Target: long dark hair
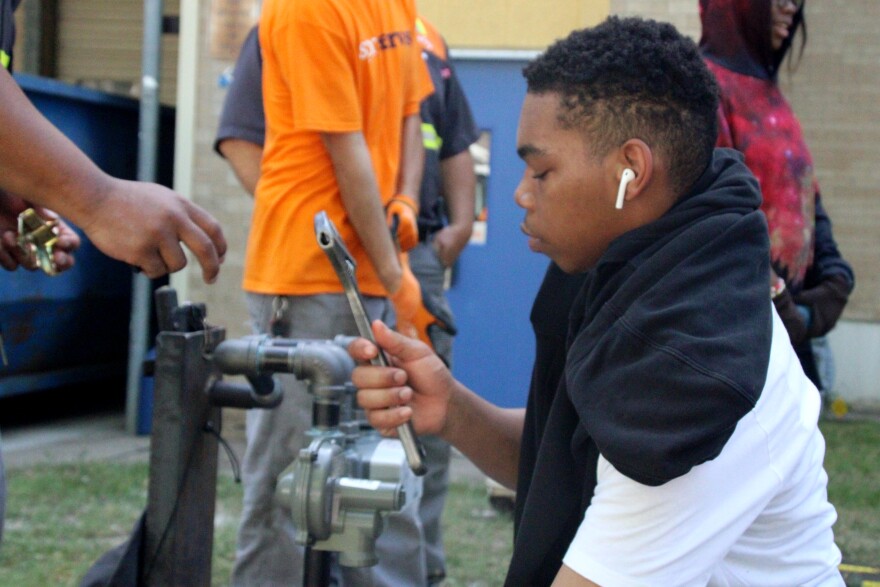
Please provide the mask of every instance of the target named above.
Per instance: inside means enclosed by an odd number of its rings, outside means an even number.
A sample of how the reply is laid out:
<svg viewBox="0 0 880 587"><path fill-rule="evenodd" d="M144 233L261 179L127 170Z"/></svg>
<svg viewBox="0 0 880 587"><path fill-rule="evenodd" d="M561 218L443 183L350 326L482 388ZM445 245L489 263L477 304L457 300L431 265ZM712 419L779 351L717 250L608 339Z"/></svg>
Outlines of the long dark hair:
<svg viewBox="0 0 880 587"><path fill-rule="evenodd" d="M789 37L779 51L784 53L781 59L787 58L787 70L792 74L797 68L801 62L807 41L807 25L805 17L805 4L806 0L802 0L799 4L798 10L793 19ZM789 50L799 36L799 48L795 51Z"/></svg>

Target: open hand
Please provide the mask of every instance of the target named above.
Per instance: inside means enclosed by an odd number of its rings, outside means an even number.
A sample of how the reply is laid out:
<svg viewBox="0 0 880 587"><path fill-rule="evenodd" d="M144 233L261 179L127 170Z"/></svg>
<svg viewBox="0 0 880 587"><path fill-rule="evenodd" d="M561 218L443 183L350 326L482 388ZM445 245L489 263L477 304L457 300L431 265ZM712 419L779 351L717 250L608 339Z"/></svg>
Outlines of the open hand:
<svg viewBox="0 0 880 587"><path fill-rule="evenodd" d="M102 197L100 205L94 207L88 220L80 225L98 249L110 256L138 267L151 279L178 271L187 265L187 261L182 244L191 250L202 267L204 281L209 284L216 280L227 246L219 223L203 209L173 191L158 184L114 179L110 193Z"/></svg>

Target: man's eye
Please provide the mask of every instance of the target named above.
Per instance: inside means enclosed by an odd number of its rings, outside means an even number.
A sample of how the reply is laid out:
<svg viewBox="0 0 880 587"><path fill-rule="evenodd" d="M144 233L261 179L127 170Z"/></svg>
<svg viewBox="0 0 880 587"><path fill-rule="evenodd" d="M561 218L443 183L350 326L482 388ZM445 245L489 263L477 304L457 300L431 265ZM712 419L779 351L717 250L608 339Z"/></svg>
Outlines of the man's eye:
<svg viewBox="0 0 880 587"><path fill-rule="evenodd" d="M546 177L549 172L549 170L543 172L534 174L532 177L537 180L542 180Z"/></svg>

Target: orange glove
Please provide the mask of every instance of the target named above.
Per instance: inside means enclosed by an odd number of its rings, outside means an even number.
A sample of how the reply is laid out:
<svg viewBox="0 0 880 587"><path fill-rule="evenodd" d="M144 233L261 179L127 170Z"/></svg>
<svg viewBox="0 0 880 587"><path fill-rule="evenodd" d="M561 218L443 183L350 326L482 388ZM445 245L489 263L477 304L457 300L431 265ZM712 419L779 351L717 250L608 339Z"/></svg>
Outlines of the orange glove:
<svg viewBox="0 0 880 587"><path fill-rule="evenodd" d="M397 241L400 250L404 252L410 250L418 244L418 227L417 223L418 211L418 205L412 198L404 194L396 194L385 207L386 217L389 227L396 228L396 233L392 235ZM396 215L397 221L393 220Z"/></svg>
<svg viewBox="0 0 880 587"><path fill-rule="evenodd" d="M450 324L443 322L425 306L420 285L411 270L408 261L408 254L400 253L400 260L402 271L401 286L391 298L397 317L397 331L409 337L418 339L426 343L433 349L434 345L430 335L432 328L441 328L455 335L454 327Z"/></svg>

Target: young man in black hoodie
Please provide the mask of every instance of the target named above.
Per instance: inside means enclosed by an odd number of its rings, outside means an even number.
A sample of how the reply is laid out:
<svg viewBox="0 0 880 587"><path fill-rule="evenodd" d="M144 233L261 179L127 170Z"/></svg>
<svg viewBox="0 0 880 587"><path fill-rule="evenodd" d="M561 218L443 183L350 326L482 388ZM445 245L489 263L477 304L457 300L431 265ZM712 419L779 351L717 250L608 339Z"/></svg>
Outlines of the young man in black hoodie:
<svg viewBox="0 0 880 587"><path fill-rule="evenodd" d="M377 342L391 356L394 367L359 367L352 377L373 426L388 433L409 419L419 433L439 434L460 449L489 475L517 490L515 547L506 585L842 585L831 527L837 516L827 500L823 440L817 426L820 398L802 370L768 295L769 243L757 183L736 152L715 149L717 86L693 44L669 25L644 20L612 18L593 29L578 31L552 46L524 70L528 86L519 124L517 149L527 166L514 198L526 212L522 227L531 249L555 261L532 311L538 345L527 410L508 410L490 404L455 380L427 348L374 323ZM379 351L361 339L350 350L362 361ZM582 275L580 285L558 271Z"/></svg>

